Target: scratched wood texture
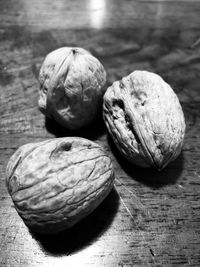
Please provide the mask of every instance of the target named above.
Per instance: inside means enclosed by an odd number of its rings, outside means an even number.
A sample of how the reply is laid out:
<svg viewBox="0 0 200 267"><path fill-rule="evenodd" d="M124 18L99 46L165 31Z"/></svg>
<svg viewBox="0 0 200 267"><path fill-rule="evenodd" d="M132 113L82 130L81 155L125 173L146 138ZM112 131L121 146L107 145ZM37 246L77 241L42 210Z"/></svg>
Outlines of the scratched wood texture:
<svg viewBox="0 0 200 267"><path fill-rule="evenodd" d="M51 266L182 266L200 266L200 128L200 1L171 1L89 0L69 1L31 0L0 0L0 200L0 266L22 267ZM108 74L108 84L137 69L145 69L159 73L165 80L171 84L180 99L185 115L187 128L184 147L181 156L161 172L140 169L127 163L119 154L106 132L102 119L82 131L70 132L62 128L53 121L47 121L37 108L38 88L38 72L45 55L49 52L61 46L79 46L90 50L104 65ZM70 230L52 237L35 235L27 229L18 215L8 194L5 184L5 168L9 158L20 145L52 138L73 135L86 137L102 145L112 158L116 174L115 187L106 200L87 218Z"/></svg>

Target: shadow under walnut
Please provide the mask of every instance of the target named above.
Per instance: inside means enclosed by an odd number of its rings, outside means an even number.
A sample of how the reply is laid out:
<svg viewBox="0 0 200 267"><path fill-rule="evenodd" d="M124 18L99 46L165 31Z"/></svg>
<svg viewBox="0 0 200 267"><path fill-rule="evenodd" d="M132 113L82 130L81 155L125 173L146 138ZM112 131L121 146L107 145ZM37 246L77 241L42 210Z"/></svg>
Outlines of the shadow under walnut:
<svg viewBox="0 0 200 267"><path fill-rule="evenodd" d="M161 171L151 168L142 168L135 165L131 163L121 155L121 154L116 147L112 140L110 136L108 134L107 139L109 144L112 151L121 167L125 172L126 174L135 180L142 183L143 184L152 188L161 188L168 185L176 184L181 175L183 169L184 163L184 157L183 150L181 153L178 158L171 162L166 168Z"/></svg>
<svg viewBox="0 0 200 267"><path fill-rule="evenodd" d="M92 140L96 140L96 139L106 133L106 127L103 120L102 116L99 115L93 122L86 126L76 130L70 130L64 127L53 119L51 119L47 117L45 117L45 126L48 132L49 132L57 137L75 136L82 137ZM101 111L100 114L102 114Z"/></svg>

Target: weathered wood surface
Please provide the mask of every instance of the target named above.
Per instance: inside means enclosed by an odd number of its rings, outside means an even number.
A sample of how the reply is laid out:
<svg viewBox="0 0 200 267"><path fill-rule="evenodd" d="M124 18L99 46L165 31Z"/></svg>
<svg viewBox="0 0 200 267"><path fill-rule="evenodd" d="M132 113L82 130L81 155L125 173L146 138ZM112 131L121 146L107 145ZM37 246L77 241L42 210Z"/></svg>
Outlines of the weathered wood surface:
<svg viewBox="0 0 200 267"><path fill-rule="evenodd" d="M200 266L200 141L200 21L200 1L120 1L116 0L102 1L78 1L0 0L0 155L0 266L28 267L45 266ZM81 46L91 51L104 65L108 73L108 84L136 69L147 69L158 73L171 84L178 95L184 110L187 127L184 147L181 156L166 169L159 173L134 167L122 159L109 138L102 122L98 122L87 129L75 133L65 130L52 121L47 121L37 108L38 88L38 72L45 55L59 46ZM89 138L104 146L112 158L116 174L115 189L97 210L73 229L53 237L36 236L29 232L16 212L5 186L5 169L8 159L21 144L67 135L77 135Z"/></svg>

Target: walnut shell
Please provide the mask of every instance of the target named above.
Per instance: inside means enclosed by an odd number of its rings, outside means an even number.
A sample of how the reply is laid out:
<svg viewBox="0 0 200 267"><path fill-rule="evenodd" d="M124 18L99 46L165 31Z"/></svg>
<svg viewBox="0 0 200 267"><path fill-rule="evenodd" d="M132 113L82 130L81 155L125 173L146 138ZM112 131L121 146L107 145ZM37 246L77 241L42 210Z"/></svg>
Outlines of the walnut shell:
<svg viewBox="0 0 200 267"><path fill-rule="evenodd" d="M108 130L120 152L130 161L135 164L142 167L154 167L160 170L173 160L180 154L183 143L185 131L185 123L183 111L176 95L172 89L159 75L145 71L135 71L120 81L114 82L107 90L104 96L103 111L104 119Z"/></svg>
<svg viewBox="0 0 200 267"><path fill-rule="evenodd" d="M86 139L73 137L67 137L48 140L38 143L33 143L24 145L15 152L8 163L6 171L6 175L7 187L14 203L17 211L24 221L26 225L36 232L43 233L55 233L71 227L94 210L105 198L109 193L113 185L114 175L111 160L100 146L93 142Z"/></svg>
<svg viewBox="0 0 200 267"><path fill-rule="evenodd" d="M48 54L45 59L40 70L39 77L40 87L38 104L41 111L48 117L52 117L60 124L69 129L77 129L88 124L93 120L94 120L101 108L103 96L105 91L106 73L102 65L97 58L96 58L84 49L76 47L62 47Z"/></svg>

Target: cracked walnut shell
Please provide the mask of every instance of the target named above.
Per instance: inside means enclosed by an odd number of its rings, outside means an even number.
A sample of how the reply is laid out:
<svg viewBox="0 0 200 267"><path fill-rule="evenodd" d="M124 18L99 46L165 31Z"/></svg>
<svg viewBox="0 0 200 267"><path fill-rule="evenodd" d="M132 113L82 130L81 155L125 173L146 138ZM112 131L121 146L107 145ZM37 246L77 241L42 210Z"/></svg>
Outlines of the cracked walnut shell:
<svg viewBox="0 0 200 267"><path fill-rule="evenodd" d="M7 187L18 213L24 221L26 225L36 232L43 233L56 233L71 227L89 214L104 200L111 190L114 182L114 175L111 160L100 146L93 142L83 138L73 137L67 137L48 140L37 143L32 143L21 146L13 155L8 163L6 171L6 177Z"/></svg>
<svg viewBox="0 0 200 267"><path fill-rule="evenodd" d="M104 118L107 128L117 147L122 154L131 162L142 167L154 167L160 170L173 160L180 154L183 143L185 131L185 123L183 111L176 95L172 89L159 75L146 71L135 71L125 77L120 81L114 82L107 90L104 96L103 111Z"/></svg>
<svg viewBox="0 0 200 267"><path fill-rule="evenodd" d="M82 48L74 47L62 47L48 54L45 59L40 70L39 77L40 87L38 104L41 111L48 117L53 118L64 127L74 130L82 127L93 121L101 110L103 95L105 91L106 73L103 66L98 59L91 55L89 52Z"/></svg>

